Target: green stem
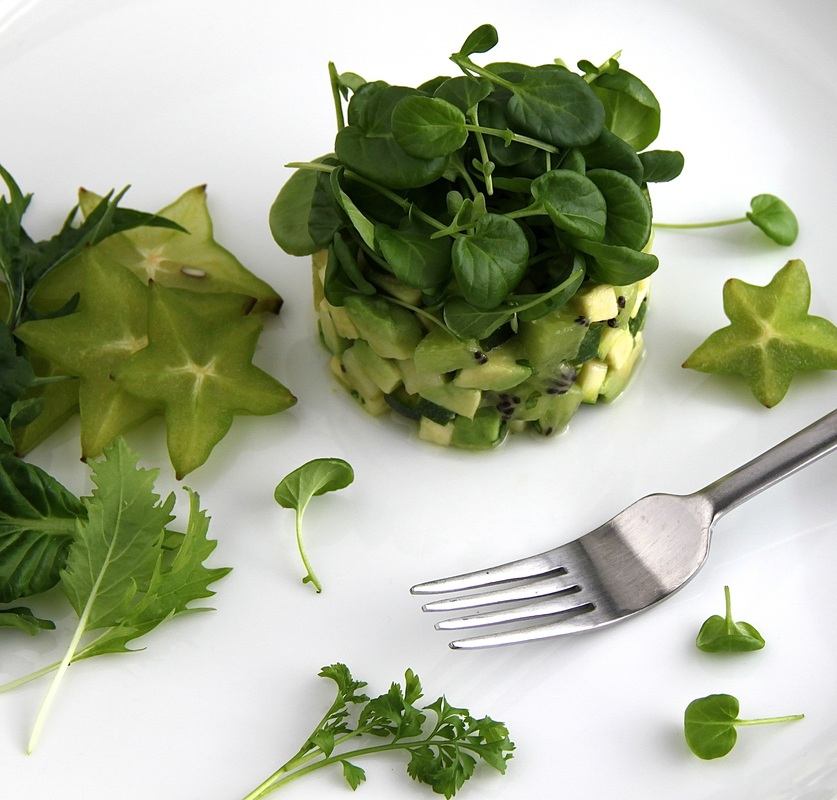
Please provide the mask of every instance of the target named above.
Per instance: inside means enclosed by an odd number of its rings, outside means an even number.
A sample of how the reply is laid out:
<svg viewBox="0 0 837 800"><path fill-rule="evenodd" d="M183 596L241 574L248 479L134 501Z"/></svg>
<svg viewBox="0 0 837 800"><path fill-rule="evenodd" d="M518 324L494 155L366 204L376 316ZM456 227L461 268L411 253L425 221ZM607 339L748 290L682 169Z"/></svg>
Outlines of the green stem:
<svg viewBox="0 0 837 800"><path fill-rule="evenodd" d="M770 724L800 720L804 718L804 714L795 714L797 715L792 715L777 717L756 719L752 720L744 720L738 719L733 722L734 725L740 725L744 726Z"/></svg>
<svg viewBox="0 0 837 800"><path fill-rule="evenodd" d="M486 78L496 84L512 91L516 88L515 84L475 64L470 58L462 56L458 54L453 54L450 59L455 63L467 74L469 70L476 74Z"/></svg>
<svg viewBox="0 0 837 800"><path fill-rule="evenodd" d="M551 156L551 152L547 151L545 155L546 167L546 171L548 172L552 170Z"/></svg>
<svg viewBox="0 0 837 800"><path fill-rule="evenodd" d="M558 148L548 143L533 138L528 136L517 134L508 129L500 129L471 124L467 124L465 126L467 131L503 138L507 143L516 142L534 147L548 152L557 154L561 152Z"/></svg>
<svg viewBox="0 0 837 800"><path fill-rule="evenodd" d="M62 662L57 661L40 669L21 677L6 683L0 686L0 693L7 692L33 681L48 674L58 668Z"/></svg>
<svg viewBox="0 0 837 800"><path fill-rule="evenodd" d="M579 277L580 268L573 270L569 276L562 282L547 292L537 296L535 299L521 305L515 306L509 303L509 310L517 314L541 304L562 291L573 281Z"/></svg>
<svg viewBox="0 0 837 800"><path fill-rule="evenodd" d="M345 127L342 104L338 81L338 74L334 63L330 61L328 64L328 68L331 86L332 94L334 101L338 132Z"/></svg>
<svg viewBox="0 0 837 800"><path fill-rule="evenodd" d="M476 197L479 192L473 180L467 170L461 158L458 157L452 160L457 171L463 179L472 195L472 197Z"/></svg>
<svg viewBox="0 0 837 800"><path fill-rule="evenodd" d="M453 335L444 323L425 310L410 304L388 295L382 295L386 300L411 311L416 314L423 317L436 325L449 334Z"/></svg>
<svg viewBox="0 0 837 800"><path fill-rule="evenodd" d="M492 171L490 167L491 162L488 155L487 149L483 135L478 130L475 134L482 167L482 172L487 194L492 197L494 189L493 186ZM474 126L479 127L478 106L475 106L470 113Z"/></svg>
<svg viewBox="0 0 837 800"><path fill-rule="evenodd" d="M729 586L724 586L725 600L725 617L727 622L730 623L732 620L731 607L731 598Z"/></svg>
<svg viewBox="0 0 837 800"><path fill-rule="evenodd" d="M540 204L535 204L515 211L507 212L505 216L511 219L517 219L532 216L546 215L546 209Z"/></svg>
<svg viewBox="0 0 837 800"><path fill-rule="evenodd" d="M654 222L653 226L657 228L672 229L699 229L717 227L739 224L748 221L747 216L739 218L698 223L666 223Z"/></svg>
<svg viewBox="0 0 837 800"><path fill-rule="evenodd" d="M64 375L54 375L52 376L36 376L30 384L28 388L36 388L38 387L78 379L74 376Z"/></svg>
<svg viewBox="0 0 837 800"><path fill-rule="evenodd" d="M307 575L303 582L310 582L318 593L322 593L322 586L312 568L307 556L302 537L302 520L305 509L304 507L296 512L296 539L300 555L307 572Z"/></svg>

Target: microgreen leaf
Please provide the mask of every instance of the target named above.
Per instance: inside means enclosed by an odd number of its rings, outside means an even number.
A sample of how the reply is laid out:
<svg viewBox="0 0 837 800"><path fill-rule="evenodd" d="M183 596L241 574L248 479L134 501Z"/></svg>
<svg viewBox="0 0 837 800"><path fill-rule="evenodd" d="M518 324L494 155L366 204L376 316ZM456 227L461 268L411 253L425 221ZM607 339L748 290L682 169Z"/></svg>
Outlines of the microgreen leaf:
<svg viewBox="0 0 837 800"><path fill-rule="evenodd" d="M313 497L345 488L354 481L354 473L352 467L344 460L337 458L319 458L308 462L294 470L284 477L276 487L274 494L275 501L284 508L293 509L296 514L296 533L297 545L306 570L306 575L303 579L303 583L310 582L318 593L322 591L322 587L309 563L302 539L302 519L308 505Z"/></svg>
<svg viewBox="0 0 837 800"><path fill-rule="evenodd" d="M799 231L798 222L795 215L786 203L776 196L769 194L760 194L751 199L751 209L746 215L749 220L766 234L771 239L782 246L789 246L795 242Z"/></svg>
<svg viewBox="0 0 837 800"><path fill-rule="evenodd" d="M733 696L725 694L716 694L694 700L687 706L684 716L684 731L687 744L694 754L703 759L713 759L725 756L733 749L737 740L737 726L769 724L803 719L803 714L751 720L738 719L739 701Z"/></svg>
<svg viewBox="0 0 837 800"><path fill-rule="evenodd" d="M341 186L341 181L344 169L340 167L331 172L330 178L332 191L338 204L343 210L362 239L370 249L375 250L376 248L374 225L360 210Z"/></svg>
<svg viewBox="0 0 837 800"><path fill-rule="evenodd" d="M753 626L746 622L735 622L732 617L729 586L724 587L726 609L723 617L716 615L711 616L703 623L696 639L696 646L706 652L743 652L759 650L765 646L765 642L762 636Z"/></svg>
<svg viewBox="0 0 837 800"><path fill-rule="evenodd" d="M644 182L667 182L679 177L684 167L684 157L679 151L657 150L642 152L638 156L643 168L642 178Z"/></svg>
<svg viewBox="0 0 837 800"><path fill-rule="evenodd" d="M744 378L759 401L767 407L775 406L784 398L796 373L802 371L837 369L837 327L826 319L808 314L811 288L806 268L802 260L791 260L781 269L766 286L753 285L737 279L727 280L723 289L724 311L732 324L711 334L684 362L684 367L710 373L735 374Z"/></svg>
<svg viewBox="0 0 837 800"><path fill-rule="evenodd" d="M598 188L605 200L607 217L604 240L605 244L628 248L639 252L647 244L651 230L651 209L639 186L625 174L609 169L592 169L587 172L587 176Z"/></svg>
<svg viewBox="0 0 837 800"><path fill-rule="evenodd" d="M644 150L656 139L660 128L660 106L652 91L637 77L624 69L618 68L614 73L606 69L596 77L592 85L593 90L603 104L605 115L605 125L614 134L629 144L637 151Z"/></svg>
<svg viewBox="0 0 837 800"><path fill-rule="evenodd" d="M659 267L659 261L653 254L637 251L627 247L580 239L574 241L575 248L591 256L593 260L587 268L591 277L600 282L623 286L628 285L652 274Z"/></svg>
<svg viewBox="0 0 837 800"><path fill-rule="evenodd" d="M430 159L450 154L462 147L468 136L464 112L444 99L415 95L403 98L394 108L392 114L392 131L396 141L409 155L421 158Z"/></svg>
<svg viewBox="0 0 837 800"><path fill-rule="evenodd" d="M402 282L411 287L422 289L431 289L439 285L450 275L451 265L451 241L448 237L434 238L426 225L405 219L397 230L384 225L377 225L375 229L376 240L383 256L394 275Z"/></svg>
<svg viewBox="0 0 837 800"><path fill-rule="evenodd" d="M483 100L491 94L493 87L490 81L484 78L477 78L470 76L459 76L445 80L433 91L435 97L452 104L462 111L467 113Z"/></svg>
<svg viewBox="0 0 837 800"><path fill-rule="evenodd" d="M35 377L29 361L17 353L14 341L7 325L0 320L0 419L6 419L11 411L12 406L25 392Z"/></svg>
<svg viewBox="0 0 837 800"><path fill-rule="evenodd" d="M556 226L560 229L574 236L595 241L604 239L607 216L607 208L604 196L595 183L587 177L566 169L558 169L545 173L532 182L531 192L536 201L541 204Z"/></svg>
<svg viewBox="0 0 837 800"><path fill-rule="evenodd" d="M498 44L498 34L496 28L490 24L483 24L470 33L459 50L459 54L463 56L468 56L475 53L483 53L489 51Z"/></svg>
<svg viewBox="0 0 837 800"><path fill-rule="evenodd" d="M21 607L0 609L0 628L13 628L33 636L44 630L55 630L55 625L52 621L36 617L29 608Z"/></svg>

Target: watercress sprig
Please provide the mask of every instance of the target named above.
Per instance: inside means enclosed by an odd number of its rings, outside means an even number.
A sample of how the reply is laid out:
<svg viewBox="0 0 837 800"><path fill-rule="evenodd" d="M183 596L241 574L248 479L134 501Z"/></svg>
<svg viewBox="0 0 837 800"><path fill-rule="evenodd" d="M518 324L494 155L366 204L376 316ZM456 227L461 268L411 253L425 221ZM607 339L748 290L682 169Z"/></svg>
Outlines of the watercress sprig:
<svg viewBox="0 0 837 800"><path fill-rule="evenodd" d="M407 774L413 779L428 786L436 793L451 799L473 774L480 761L504 774L514 749L506 726L487 717L474 718L467 709L453 706L443 696L427 706L416 705L423 695L419 677L409 668L405 673L403 686L394 682L387 693L371 699L362 691L368 684L354 679L345 665L338 663L323 668L318 675L334 681L337 691L335 699L295 755L246 796L243 800L259 800L306 775L326 767L340 767L348 786L353 790L366 780L365 771L353 762L371 755L393 751L402 751L409 755ZM369 738L380 743L360 745Z"/></svg>
<svg viewBox="0 0 837 800"><path fill-rule="evenodd" d="M743 652L759 650L765 646L765 640L753 626L746 622L733 620L732 616L730 592L729 586L724 586L725 602L725 616L714 615L708 618L701 627L696 639L696 646L705 652Z"/></svg>

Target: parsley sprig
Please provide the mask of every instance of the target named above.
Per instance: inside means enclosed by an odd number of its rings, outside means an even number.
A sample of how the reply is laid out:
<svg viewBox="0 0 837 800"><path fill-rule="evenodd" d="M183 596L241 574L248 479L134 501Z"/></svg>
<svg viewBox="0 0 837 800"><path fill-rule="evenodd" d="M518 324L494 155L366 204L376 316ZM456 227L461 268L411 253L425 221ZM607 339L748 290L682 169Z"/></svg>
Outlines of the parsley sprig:
<svg viewBox="0 0 837 800"><path fill-rule="evenodd" d="M339 765L349 786L354 790L366 779L364 770L352 762L356 759L387 751L406 751L410 757L406 770L410 777L431 787L434 792L451 798L473 774L480 760L503 774L514 749L505 725L488 717L474 718L467 709L452 706L443 696L421 708L415 705L423 695L419 677L410 668L405 672L404 684L393 683L387 693L371 699L362 691L367 684L354 679L345 664L337 663L321 669L319 676L331 679L338 689L335 700L296 754L243 799L259 800L300 777L325 767ZM347 744L362 737L377 737L387 741L353 748Z"/></svg>

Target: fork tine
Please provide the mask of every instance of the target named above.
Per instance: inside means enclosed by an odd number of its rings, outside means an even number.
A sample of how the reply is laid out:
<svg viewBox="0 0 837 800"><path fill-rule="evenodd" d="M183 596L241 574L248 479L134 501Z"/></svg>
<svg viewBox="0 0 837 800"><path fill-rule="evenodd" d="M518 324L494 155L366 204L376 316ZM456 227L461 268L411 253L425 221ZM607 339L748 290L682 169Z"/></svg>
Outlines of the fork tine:
<svg viewBox="0 0 837 800"><path fill-rule="evenodd" d="M451 641L449 645L453 650L477 649L507 645L578 633L593 629L614 620L603 619L595 610L588 610L554 622L536 625L504 632L500 632Z"/></svg>
<svg viewBox="0 0 837 800"><path fill-rule="evenodd" d="M453 630L522 621L578 610L588 606L592 611L593 605L582 596L581 589L576 591L525 605L497 611L480 613L444 620L436 623L435 627L440 630Z"/></svg>
<svg viewBox="0 0 837 800"><path fill-rule="evenodd" d="M548 596L572 588L577 585L575 580L564 571L553 575L509 588L493 590L470 595L444 599L430 602L423 605L422 610L429 612L461 610L502 603Z"/></svg>
<svg viewBox="0 0 837 800"><path fill-rule="evenodd" d="M489 568L414 585L410 590L412 594L429 594L468 590L506 581L537 577L564 567L565 545L537 555L513 561Z"/></svg>

